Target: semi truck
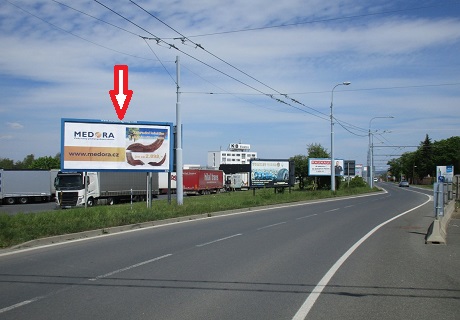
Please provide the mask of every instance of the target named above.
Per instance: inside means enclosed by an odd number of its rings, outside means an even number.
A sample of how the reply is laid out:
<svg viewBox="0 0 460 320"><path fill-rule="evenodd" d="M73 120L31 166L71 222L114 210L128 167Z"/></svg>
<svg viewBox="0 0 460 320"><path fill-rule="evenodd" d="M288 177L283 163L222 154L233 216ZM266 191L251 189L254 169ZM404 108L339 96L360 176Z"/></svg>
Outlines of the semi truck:
<svg viewBox="0 0 460 320"><path fill-rule="evenodd" d="M224 187L224 175L223 171L219 170L199 169L187 169L183 171L183 188L184 194L189 195L202 195L206 194L217 193L221 191Z"/></svg>
<svg viewBox="0 0 460 320"><path fill-rule="evenodd" d="M13 204L25 204L31 202L48 202L54 200L55 193L54 182L54 178L57 174L58 170L18 170L0 169L0 203L12 205Z"/></svg>
<svg viewBox="0 0 460 320"><path fill-rule="evenodd" d="M55 181L56 195L56 205L61 208L71 208L77 206L93 206L97 204L106 204L110 205L122 202L131 201L142 201L146 199L149 191L153 197L158 193L158 179L149 179L148 173L144 172L104 172L59 172L56 177Z"/></svg>

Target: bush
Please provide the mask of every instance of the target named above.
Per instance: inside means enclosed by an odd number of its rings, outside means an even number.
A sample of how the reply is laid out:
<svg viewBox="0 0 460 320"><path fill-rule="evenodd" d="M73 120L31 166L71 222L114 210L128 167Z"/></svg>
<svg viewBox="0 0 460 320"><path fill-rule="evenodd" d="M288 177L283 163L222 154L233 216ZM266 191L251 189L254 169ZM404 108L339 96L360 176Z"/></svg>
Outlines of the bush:
<svg viewBox="0 0 460 320"><path fill-rule="evenodd" d="M367 184L362 177L358 176L355 176L352 180L351 178L349 185L348 183L344 183L341 185L345 188L359 188L368 186Z"/></svg>

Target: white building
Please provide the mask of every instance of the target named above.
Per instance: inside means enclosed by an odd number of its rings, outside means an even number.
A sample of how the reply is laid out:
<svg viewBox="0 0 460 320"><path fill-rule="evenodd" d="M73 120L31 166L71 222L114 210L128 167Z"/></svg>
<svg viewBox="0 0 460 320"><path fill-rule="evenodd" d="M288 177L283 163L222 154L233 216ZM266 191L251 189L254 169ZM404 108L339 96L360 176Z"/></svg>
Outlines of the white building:
<svg viewBox="0 0 460 320"><path fill-rule="evenodd" d="M250 144L233 143L229 145L228 150L222 151L208 151L208 157L207 166L217 168L222 164L249 164L251 159L257 158L257 152L250 151Z"/></svg>

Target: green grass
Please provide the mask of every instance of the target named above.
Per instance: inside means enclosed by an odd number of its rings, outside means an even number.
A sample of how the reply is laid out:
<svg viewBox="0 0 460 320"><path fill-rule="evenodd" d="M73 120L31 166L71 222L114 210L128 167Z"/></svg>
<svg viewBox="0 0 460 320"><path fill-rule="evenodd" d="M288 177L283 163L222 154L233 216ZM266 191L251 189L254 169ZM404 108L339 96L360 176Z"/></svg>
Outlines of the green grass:
<svg viewBox="0 0 460 320"><path fill-rule="evenodd" d="M352 195L375 191L365 187L358 188L340 189L334 194L329 191L306 191L294 190L290 193L287 191L275 194L273 189L262 189L256 190L255 195L250 191L231 192L212 195L192 197L184 197L183 205L178 206L174 198L170 204L165 200L153 201L152 208L146 208L146 202L110 206L99 206L88 208L78 208L63 210L58 210L29 214L22 214L10 215L0 212L0 248L6 248L35 239L86 231L167 219L202 214L212 215L213 212L245 208L249 208L268 205L328 198L332 197Z"/></svg>

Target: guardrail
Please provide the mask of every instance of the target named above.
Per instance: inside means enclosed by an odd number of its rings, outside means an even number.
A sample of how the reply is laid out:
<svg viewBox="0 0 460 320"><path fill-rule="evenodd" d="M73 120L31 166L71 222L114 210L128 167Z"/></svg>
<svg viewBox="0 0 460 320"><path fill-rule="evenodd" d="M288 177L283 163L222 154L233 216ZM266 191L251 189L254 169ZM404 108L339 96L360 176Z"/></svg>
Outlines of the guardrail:
<svg viewBox="0 0 460 320"><path fill-rule="evenodd" d="M455 176L454 182L444 183L436 183L433 185L434 195L434 214L435 218L433 222L429 227L425 242L432 244L446 244L447 240L447 226L455 210L456 212L456 203L459 199L459 195L458 191L459 187L458 181L459 176Z"/></svg>

